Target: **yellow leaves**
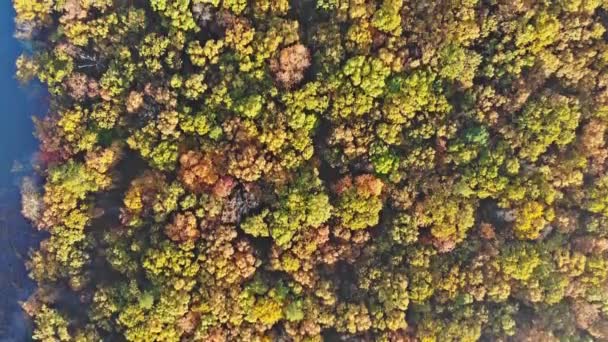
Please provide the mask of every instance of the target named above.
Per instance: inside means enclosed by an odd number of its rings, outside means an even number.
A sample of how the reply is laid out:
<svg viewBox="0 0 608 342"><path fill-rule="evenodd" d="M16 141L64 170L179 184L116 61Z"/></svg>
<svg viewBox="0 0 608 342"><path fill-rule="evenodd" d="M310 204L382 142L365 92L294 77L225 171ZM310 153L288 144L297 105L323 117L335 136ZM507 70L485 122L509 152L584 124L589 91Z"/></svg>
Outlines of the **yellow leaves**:
<svg viewBox="0 0 608 342"><path fill-rule="evenodd" d="M169 26L174 29L184 31L190 31L188 30L198 31L199 29L192 16L192 12L190 10L190 0L179 0L175 1L169 0L149 0L152 9L160 13L164 18Z"/></svg>
<svg viewBox="0 0 608 342"><path fill-rule="evenodd" d="M556 264L557 269L563 274L564 274L571 278L578 277L584 272L586 263L586 257L584 254L577 252L572 252L569 250L559 250L554 253L553 258Z"/></svg>
<svg viewBox="0 0 608 342"><path fill-rule="evenodd" d="M451 110L451 106L444 95L435 86L437 83L435 74L428 71L417 70L406 77L397 77L391 80L388 87L392 90L385 98L382 108L383 115L392 123L410 126L417 112L436 113L436 117L444 115ZM429 134L422 131L423 127L419 127L419 134ZM439 125L438 127L430 127L434 130L442 129ZM415 134L412 129L410 134Z"/></svg>
<svg viewBox="0 0 608 342"><path fill-rule="evenodd" d="M220 0L194 0L195 5L196 4L200 3L205 4L209 4L215 7L218 7L220 3Z"/></svg>
<svg viewBox="0 0 608 342"><path fill-rule="evenodd" d="M608 277L608 261L601 257L593 256L586 259L585 271L581 277L581 281L587 284L596 286L600 286L605 283Z"/></svg>
<svg viewBox="0 0 608 342"><path fill-rule="evenodd" d="M165 36L159 35L155 33L151 33L144 38L142 47L140 48L139 53L144 56L150 56L157 57L161 56L168 46L170 42Z"/></svg>
<svg viewBox="0 0 608 342"><path fill-rule="evenodd" d="M261 214L247 218L241 223L241 228L245 233L255 237L268 237L269 235L268 225L264 221L269 212L266 208Z"/></svg>
<svg viewBox="0 0 608 342"><path fill-rule="evenodd" d="M135 69L134 65L125 61L115 61L116 63L111 64L101 78L99 83L101 87L101 95L104 100L109 101L121 95L126 89L132 80Z"/></svg>
<svg viewBox="0 0 608 342"><path fill-rule="evenodd" d="M545 209L541 203L534 201L531 202L526 202L518 211L514 227L515 236L519 239L534 239L538 238L541 232L548 222L552 220L554 216L553 209Z"/></svg>
<svg viewBox="0 0 608 342"><path fill-rule="evenodd" d="M50 87L53 92L58 90L52 88L64 80L68 76L71 74L74 68L74 60L65 50L57 48L51 53L43 55L40 71L37 76L41 81L46 83Z"/></svg>
<svg viewBox="0 0 608 342"><path fill-rule="evenodd" d="M390 71L379 59L373 58L367 58L364 56L357 56L348 60L345 65L343 71L344 75L348 76L354 86L359 87L364 90L364 92L372 97L378 97L383 93L385 84L385 78L390 75Z"/></svg>
<svg viewBox="0 0 608 342"><path fill-rule="evenodd" d="M166 110L159 113L157 120L157 130L161 133L163 138L168 139L174 137L179 137L180 133L177 128L179 121L179 113L174 110Z"/></svg>
<svg viewBox="0 0 608 342"><path fill-rule="evenodd" d="M605 175L600 178L595 180L592 188L587 192L586 197L585 205L586 209L591 212L601 214L608 217L608 175Z"/></svg>
<svg viewBox="0 0 608 342"><path fill-rule="evenodd" d="M540 12L539 14L530 20L530 22L525 23L520 26L518 35L516 36L515 43L518 48L526 48L534 54L536 54L542 51L544 47L551 44L559 38L560 23L557 19L546 12Z"/></svg>
<svg viewBox="0 0 608 342"><path fill-rule="evenodd" d="M53 4L53 0L13 0L13 5L16 12L18 21L30 21L39 20L44 21L51 13Z"/></svg>
<svg viewBox="0 0 608 342"><path fill-rule="evenodd" d="M475 222L475 212L477 207L477 203L475 199L466 198L455 194L452 187L448 185L435 185L429 189L424 200L418 203L416 207L418 224L423 227L429 227L433 237L437 246L445 245L445 247L452 246L464 240L468 232L473 226Z"/></svg>
<svg viewBox="0 0 608 342"><path fill-rule="evenodd" d="M80 106L76 106L73 110L67 110L61 113L61 117L58 122L58 126L62 128L63 134L67 141L72 142L76 142L82 135L82 131L84 122L88 114L88 110L83 110Z"/></svg>
<svg viewBox="0 0 608 342"><path fill-rule="evenodd" d="M115 27L119 22L118 17L116 13L113 13L108 15L92 21L88 24L91 26L91 35L96 38L103 39L107 38L110 33L111 28Z"/></svg>
<svg viewBox="0 0 608 342"><path fill-rule="evenodd" d="M581 111L577 100L568 97L557 95L551 96L542 96L538 99L529 101L524 108L521 113L514 116L517 129L516 137L511 139L515 144L520 145L520 149L519 153L520 157L535 161L546 151L551 144L555 144L559 146L565 146L572 142L576 136L575 130L578 126L581 115Z"/></svg>
<svg viewBox="0 0 608 342"><path fill-rule="evenodd" d="M593 13L594 10L599 7L603 4L603 0L560 0L558 2L566 12L582 12Z"/></svg>
<svg viewBox="0 0 608 342"><path fill-rule="evenodd" d="M88 44L89 36L88 37L89 31L89 26L83 22L79 21L76 21L65 24L65 33L68 38L73 44L81 46L85 46Z"/></svg>
<svg viewBox="0 0 608 342"><path fill-rule="evenodd" d="M210 131L212 123L211 114L201 113L197 113L193 115L185 114L181 115L179 121L179 127L186 133L193 133L202 136L206 135Z"/></svg>
<svg viewBox="0 0 608 342"><path fill-rule="evenodd" d="M225 41L228 46L236 51L239 55L245 56L253 54L253 49L251 45L254 37L255 29L246 26L242 22L237 22L230 28L226 30L226 34Z"/></svg>
<svg viewBox="0 0 608 342"><path fill-rule="evenodd" d="M508 282L501 278L495 280L497 281L488 285L487 291L487 295L488 299L494 302L500 303L506 301L509 297L511 293L511 287Z"/></svg>
<svg viewBox="0 0 608 342"><path fill-rule="evenodd" d="M460 288L462 287L465 282L464 275L457 266L452 268L441 278L441 282L438 284L437 289L442 292L448 300L453 300L459 293Z"/></svg>
<svg viewBox="0 0 608 342"><path fill-rule="evenodd" d="M114 4L113 0L80 0L84 7L86 8L91 7L99 10L103 13L104 13Z"/></svg>
<svg viewBox="0 0 608 342"><path fill-rule="evenodd" d="M26 83L35 77L36 77L39 71L39 67L36 61L32 58L26 55L22 54L18 58L16 62L16 69L17 67L16 75L17 79L22 83Z"/></svg>
<svg viewBox="0 0 608 342"><path fill-rule="evenodd" d="M390 73L390 69L384 65L380 59L367 57L363 55L358 55L347 60L341 72L337 73L330 81L333 81L330 87L336 86L338 92L334 97L331 112L332 116L346 118L350 116L361 116L366 114L374 107L374 99L379 97L384 94L386 86L385 82Z"/></svg>
<svg viewBox="0 0 608 342"><path fill-rule="evenodd" d="M261 15L269 12L269 14L277 16L282 15L286 15L290 8L289 0L255 0L254 3L254 9L258 15Z"/></svg>
<svg viewBox="0 0 608 342"><path fill-rule="evenodd" d="M404 64L403 57L398 55L389 49L385 48L381 48L378 53L378 57L383 63L389 67L393 73L402 72L404 68Z"/></svg>
<svg viewBox="0 0 608 342"><path fill-rule="evenodd" d="M194 65L199 67L203 67L208 64L217 64L219 60L219 56L223 50L224 44L224 40L210 40L206 41L204 47L201 47L200 42L197 40L189 43L187 50L187 52L191 60Z"/></svg>
<svg viewBox="0 0 608 342"><path fill-rule="evenodd" d="M69 324L67 319L56 310L48 307L46 304L42 304L35 316L36 327L32 337L36 340L44 342L67 341L72 341L73 339L69 332L68 328Z"/></svg>
<svg viewBox="0 0 608 342"><path fill-rule="evenodd" d="M206 83L204 82L205 78L205 74L193 74L185 80L184 85L184 89L181 91L186 98L194 100L198 98L206 91L208 87Z"/></svg>
<svg viewBox="0 0 608 342"><path fill-rule="evenodd" d="M282 317L282 304L273 298L266 297L262 297L256 301L251 311L247 316L247 320L253 323L258 322L265 325L270 326L279 321Z"/></svg>
<svg viewBox="0 0 608 342"><path fill-rule="evenodd" d="M70 147L76 151L89 151L93 149L97 142L98 139L97 132L87 129L85 122L89 117L89 110L83 109L79 106L75 106L73 109L69 109L62 112L58 121L57 122L57 126L61 129L60 131L61 137L71 144Z"/></svg>
<svg viewBox="0 0 608 342"><path fill-rule="evenodd" d="M171 281L173 286L176 290L185 289L191 289L196 283L192 278L197 274L200 267L194 258L194 253L191 251L187 251L176 246L173 242L166 240L156 249L149 249L144 258L142 265L150 279L161 284L166 281ZM181 279L184 281L179 281Z"/></svg>
<svg viewBox="0 0 608 342"><path fill-rule="evenodd" d="M252 95L243 98L234 103L233 109L238 113L248 119L253 119L257 117L261 113L264 103L264 98L260 95Z"/></svg>
<svg viewBox="0 0 608 342"><path fill-rule="evenodd" d="M92 150L95 146L98 140L98 135L94 132L88 131L83 134L82 139L79 140L76 145L76 150L83 151L88 151Z"/></svg>
<svg viewBox="0 0 608 342"><path fill-rule="evenodd" d="M234 13L238 15L240 14L246 9L247 5L247 0L223 0L222 3L222 7L233 12Z"/></svg>
<svg viewBox="0 0 608 342"><path fill-rule="evenodd" d="M25 80L37 74L55 96L52 117L39 127L45 165L50 165L38 224L53 234L34 258L33 272L45 287L49 281L71 284L76 289L89 288L87 276L108 265L121 274L106 296L112 310L92 317L90 327L135 341L162 341L231 339L249 341L265 337L291 340L318 339L324 329L373 338L470 341L480 337L496 339L514 335L514 304L524 302L534 312L563 300L568 285L583 285L566 295L603 300L597 292L608 276L606 264L598 254L605 252L606 199L604 128L577 129L579 121L589 125L608 113L603 107L606 63L601 18L586 11L598 1L564 0L552 5L503 1L491 6L480 0L414 3L397 0L318 0L322 14L288 0L173 0L117 1L105 0L15 1L18 15L31 21L62 17L47 31L30 22L20 24L52 39L35 50L34 57L18 59L18 77ZM120 206L120 226L97 227L103 205ZM124 165L135 170L115 169L124 141L145 160ZM119 170L126 182L134 172L146 172L127 187L121 182L106 196ZM539 238L554 216L551 207L560 208L556 229ZM486 325L485 308L507 309ZM469 234L476 220L494 225ZM80 14L70 18L63 4L74 6ZM84 336L76 319L72 327L77 338ZM323 185L341 178L331 193ZM265 284L251 291L254 276ZM132 290L143 285L147 293Z"/></svg>
<svg viewBox="0 0 608 342"><path fill-rule="evenodd" d="M62 224L74 228L83 229L90 215L86 210L87 203L86 198L90 193L109 188L112 180L109 175L105 174L118 159L118 151L115 147L88 153L85 164L69 163L51 170L45 188L44 201L46 206L43 213L43 217L39 225L47 228L53 225ZM86 208L81 210L80 206Z"/></svg>
<svg viewBox="0 0 608 342"><path fill-rule="evenodd" d="M348 1L344 1L345 8L348 8L348 14L351 20L352 19L356 19L368 16L365 0L352 0ZM342 1L337 0L340 2Z"/></svg>
<svg viewBox="0 0 608 342"><path fill-rule="evenodd" d="M561 64L561 62L559 58L555 55L549 51L545 50L544 50L539 53L539 59L542 63L543 64L543 68L545 71L545 76L549 76L556 71L557 71Z"/></svg>
<svg viewBox="0 0 608 342"><path fill-rule="evenodd" d="M282 149L288 138L288 132L287 132L279 127L275 127L275 129L270 129L263 132L260 136L260 142L264 143L269 151L275 153L279 153Z"/></svg>
<svg viewBox="0 0 608 342"><path fill-rule="evenodd" d="M118 24L118 16L115 14L111 14L91 21L70 21L64 24L65 31L64 31L69 40L74 44L80 46L86 46L91 38L106 39L110 32L110 28Z"/></svg>
<svg viewBox="0 0 608 342"><path fill-rule="evenodd" d="M105 129L112 129L115 125L120 115L120 109L116 106L109 102L102 102L102 103L95 105L91 113L90 118L94 120L98 124L100 128Z"/></svg>
<svg viewBox="0 0 608 342"><path fill-rule="evenodd" d="M501 256L500 263L503 273L507 276L520 281L526 281L531 277L534 271L541 263L539 252L530 244L522 244L511 246L503 251Z"/></svg>
<svg viewBox="0 0 608 342"><path fill-rule="evenodd" d="M67 228L74 229L83 230L90 221L90 216L89 212L81 210L72 210L64 219L63 223Z"/></svg>
<svg viewBox="0 0 608 342"><path fill-rule="evenodd" d="M165 55L170 44L170 40L166 37L155 33L151 33L145 37L141 45L139 50L139 54L143 57L146 67L152 72L157 72L162 69L162 65L160 61L161 57Z"/></svg>
<svg viewBox="0 0 608 342"><path fill-rule="evenodd" d="M473 80L477 72L477 68L481 62L482 59L480 55L473 51L465 48L465 47L454 44L448 44L439 52L439 60L440 68L439 75L449 80L459 81L463 88L470 88L473 84Z"/></svg>
<svg viewBox="0 0 608 342"><path fill-rule="evenodd" d="M400 11L403 5L403 0L384 0L381 6L374 14L372 18L372 25L376 28L382 31L398 36L402 33L401 24L401 16Z"/></svg>
<svg viewBox="0 0 608 342"><path fill-rule="evenodd" d="M383 206L383 202L380 196L382 190L383 184L380 180L371 175L361 175L355 178L355 183L353 186L349 177L342 179L336 186L336 191L339 196L336 214L340 219L342 224L349 229L354 230L365 229L376 225L379 221L379 214Z"/></svg>
<svg viewBox="0 0 608 342"><path fill-rule="evenodd" d="M336 325L336 329L339 331L346 332L353 334L367 330L371 327L371 322L368 309L364 304L344 303L339 304L337 309L338 315Z"/></svg>
<svg viewBox="0 0 608 342"><path fill-rule="evenodd" d="M126 140L128 146L132 149L138 151L141 156L145 157L149 157L153 150L154 146L153 146L156 141L158 133L155 123L152 122L137 130L130 136Z"/></svg>
<svg viewBox="0 0 608 342"><path fill-rule="evenodd" d="M106 174L116 163L121 155L121 151L118 145L114 145L104 149L100 149L94 152L87 152L85 166L101 174Z"/></svg>
<svg viewBox="0 0 608 342"><path fill-rule="evenodd" d="M350 50L359 53L367 53L371 47L372 41L372 35L371 26L369 22L365 20L360 20L351 25L348 30L346 36L347 41L345 46Z"/></svg>
<svg viewBox="0 0 608 342"><path fill-rule="evenodd" d="M290 273L290 272L294 272L300 269L301 265L300 260L299 258L291 254L283 254L280 261L281 263L281 270Z"/></svg>
<svg viewBox="0 0 608 342"><path fill-rule="evenodd" d="M142 189L136 186L132 186L126 193L123 201L126 208L130 211L136 213L140 213L143 208L143 204L141 196L142 196Z"/></svg>

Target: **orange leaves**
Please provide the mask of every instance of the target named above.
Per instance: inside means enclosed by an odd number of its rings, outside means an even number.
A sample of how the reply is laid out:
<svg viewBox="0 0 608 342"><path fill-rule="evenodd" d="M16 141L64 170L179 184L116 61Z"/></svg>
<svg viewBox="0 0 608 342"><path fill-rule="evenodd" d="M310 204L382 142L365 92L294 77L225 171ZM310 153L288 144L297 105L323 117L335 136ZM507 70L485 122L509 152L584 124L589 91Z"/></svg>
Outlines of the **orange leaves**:
<svg viewBox="0 0 608 342"><path fill-rule="evenodd" d="M289 89L301 82L304 76L304 72L310 65L310 53L306 46L301 44L298 44L282 49L279 55L278 59L273 59L270 64L271 71L274 73L276 81L283 87Z"/></svg>
<svg viewBox="0 0 608 342"><path fill-rule="evenodd" d="M228 176L224 176L219 179L215 184L212 190L213 194L218 197L223 198L229 196L233 189L236 185L236 181L231 177Z"/></svg>
<svg viewBox="0 0 608 342"><path fill-rule="evenodd" d="M131 91L126 101L126 106L127 112L132 113L133 113L140 109L144 103L144 99L143 94L135 91Z"/></svg>
<svg viewBox="0 0 608 342"><path fill-rule="evenodd" d="M372 196L378 196L381 194L383 187L383 182L374 176L370 174L366 174L355 177L355 185L358 191L362 194Z"/></svg>
<svg viewBox="0 0 608 342"><path fill-rule="evenodd" d="M172 223L165 227L165 232L170 239L175 242L183 242L196 241L200 237L200 233L197 226L197 222L196 218L193 213L188 211L183 214L180 213L176 215Z"/></svg>
<svg viewBox="0 0 608 342"><path fill-rule="evenodd" d="M212 186L219 180L220 176L218 169L213 160L214 156L211 154L204 154L200 152L193 151L189 151L179 157L180 167L179 176L183 184L190 190L194 192L202 192L204 189Z"/></svg>
<svg viewBox="0 0 608 342"><path fill-rule="evenodd" d="M121 156L122 152L117 144L113 144L110 148L105 149L101 149L94 151L88 152L86 156L86 161L85 165L89 168L96 171L100 173L107 173L118 161Z"/></svg>
<svg viewBox="0 0 608 342"><path fill-rule="evenodd" d="M253 145L248 145L231 151L228 157L228 169L231 175L246 182L250 182L258 180L263 174L269 171L272 164L268 163L263 153Z"/></svg>
<svg viewBox="0 0 608 342"><path fill-rule="evenodd" d="M223 198L228 197L237 183L234 178L226 175L224 169L220 166L225 164L223 156L218 152L209 152L205 153L191 150L181 155L180 160L180 168L179 175L180 179L187 189L196 193L200 193L205 191L209 191L218 198Z"/></svg>
<svg viewBox="0 0 608 342"><path fill-rule="evenodd" d="M365 174L354 177L354 186L359 194L363 196L379 196L381 195L384 184L382 181L371 174ZM334 186L333 189L338 195L344 192L353 187L353 178L350 176L346 176L338 181Z"/></svg>

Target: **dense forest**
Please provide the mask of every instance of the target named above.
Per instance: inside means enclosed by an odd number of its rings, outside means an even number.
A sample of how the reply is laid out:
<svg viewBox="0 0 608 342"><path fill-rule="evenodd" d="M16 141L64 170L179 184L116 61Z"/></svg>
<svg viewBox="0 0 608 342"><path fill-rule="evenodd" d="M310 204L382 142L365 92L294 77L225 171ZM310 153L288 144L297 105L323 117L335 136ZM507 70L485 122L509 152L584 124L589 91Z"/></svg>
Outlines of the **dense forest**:
<svg viewBox="0 0 608 342"><path fill-rule="evenodd" d="M23 213L47 238L29 255L28 268L39 288L23 306L34 322L33 339L43 341L519 341L608 341L608 48L608 0L14 0L18 38L33 45L33 53L18 57L16 77L25 83L35 79L46 85L51 95L49 114L35 121L38 149L35 176L23 180Z"/></svg>

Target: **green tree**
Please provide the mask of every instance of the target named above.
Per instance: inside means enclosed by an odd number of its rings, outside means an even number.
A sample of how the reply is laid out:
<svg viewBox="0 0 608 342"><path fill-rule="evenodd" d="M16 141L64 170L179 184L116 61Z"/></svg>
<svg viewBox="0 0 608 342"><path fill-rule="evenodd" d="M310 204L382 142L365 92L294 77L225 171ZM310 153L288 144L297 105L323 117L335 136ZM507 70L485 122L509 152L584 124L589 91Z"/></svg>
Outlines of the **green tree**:
<svg viewBox="0 0 608 342"><path fill-rule="evenodd" d="M380 212L383 207L383 202L380 196L382 191L383 186L383 182L371 175L360 175L355 178L354 183L349 178L343 179L338 186L338 201L336 205L337 210L336 214L340 219L341 224L352 230L356 230L363 229L377 225L380 219Z"/></svg>

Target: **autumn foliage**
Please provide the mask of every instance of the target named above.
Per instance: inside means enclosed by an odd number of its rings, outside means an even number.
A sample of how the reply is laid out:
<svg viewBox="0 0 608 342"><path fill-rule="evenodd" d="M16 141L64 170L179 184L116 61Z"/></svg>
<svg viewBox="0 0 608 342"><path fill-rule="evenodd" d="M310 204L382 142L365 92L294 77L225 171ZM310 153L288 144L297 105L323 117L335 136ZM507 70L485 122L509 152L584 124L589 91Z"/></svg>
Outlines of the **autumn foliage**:
<svg viewBox="0 0 608 342"><path fill-rule="evenodd" d="M39 287L24 307L34 322L33 339L43 341L559 341L608 341L608 47L606 40L608 5L600 0L521 1L325 0L152 0L130 1L90 0L14 0L17 38L26 40L33 50L16 59L17 77L22 83L36 79L47 87L52 99L48 115L35 120L35 134L40 142L35 168L39 175L23 181L22 213L48 235L30 255L26 266Z"/></svg>

